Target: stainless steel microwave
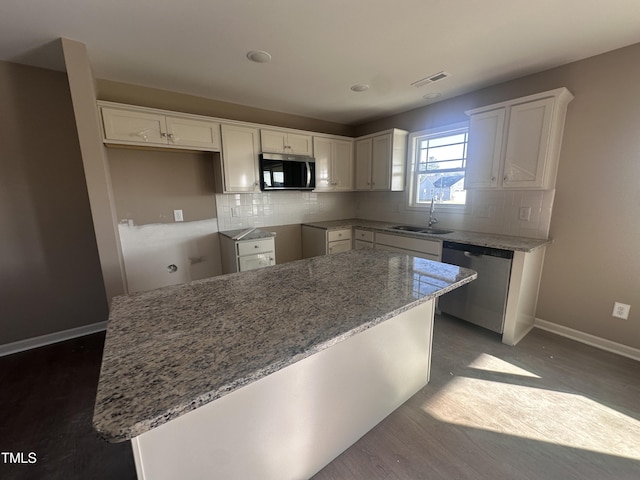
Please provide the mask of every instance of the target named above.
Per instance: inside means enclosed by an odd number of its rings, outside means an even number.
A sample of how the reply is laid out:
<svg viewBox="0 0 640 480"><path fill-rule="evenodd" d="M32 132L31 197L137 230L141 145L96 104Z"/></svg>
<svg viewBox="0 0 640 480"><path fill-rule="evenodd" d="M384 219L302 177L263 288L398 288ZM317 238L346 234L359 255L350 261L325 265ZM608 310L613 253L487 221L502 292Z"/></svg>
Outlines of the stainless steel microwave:
<svg viewBox="0 0 640 480"><path fill-rule="evenodd" d="M260 187L262 191L287 190L313 190L315 187L315 158L307 156L282 154L262 153L259 158Z"/></svg>

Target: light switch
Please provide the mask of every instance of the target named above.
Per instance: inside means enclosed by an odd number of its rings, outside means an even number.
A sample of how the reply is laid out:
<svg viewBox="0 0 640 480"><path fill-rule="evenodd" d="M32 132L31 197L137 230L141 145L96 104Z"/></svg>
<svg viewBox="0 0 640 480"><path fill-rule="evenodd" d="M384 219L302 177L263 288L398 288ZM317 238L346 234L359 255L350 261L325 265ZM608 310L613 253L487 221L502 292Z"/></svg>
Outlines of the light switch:
<svg viewBox="0 0 640 480"><path fill-rule="evenodd" d="M180 222L184 221L183 215L183 211L180 209L176 210L174 210L174 221L176 222Z"/></svg>
<svg viewBox="0 0 640 480"><path fill-rule="evenodd" d="M531 213L531 207L520 207L519 214L519 220L524 221L530 221Z"/></svg>

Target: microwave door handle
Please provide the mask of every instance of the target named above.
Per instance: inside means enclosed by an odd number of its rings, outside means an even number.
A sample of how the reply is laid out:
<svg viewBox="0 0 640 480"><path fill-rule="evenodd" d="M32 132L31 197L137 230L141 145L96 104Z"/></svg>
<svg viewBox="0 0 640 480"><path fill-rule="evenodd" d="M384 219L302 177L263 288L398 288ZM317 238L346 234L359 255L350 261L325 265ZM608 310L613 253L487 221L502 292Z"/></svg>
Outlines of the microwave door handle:
<svg viewBox="0 0 640 480"><path fill-rule="evenodd" d="M307 182L306 187L309 188L311 183L311 170L309 162L305 162L306 166L307 176Z"/></svg>

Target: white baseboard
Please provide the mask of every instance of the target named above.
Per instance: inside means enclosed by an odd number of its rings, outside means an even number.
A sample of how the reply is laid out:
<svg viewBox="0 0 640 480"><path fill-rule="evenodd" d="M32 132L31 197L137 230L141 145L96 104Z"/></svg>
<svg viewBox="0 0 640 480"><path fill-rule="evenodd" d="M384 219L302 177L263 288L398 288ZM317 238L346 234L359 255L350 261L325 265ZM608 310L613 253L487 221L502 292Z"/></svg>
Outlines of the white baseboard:
<svg viewBox="0 0 640 480"><path fill-rule="evenodd" d="M70 329L40 336L5 344L0 346L0 357L27 350L40 347L82 336L95 333L106 330L107 322L105 321Z"/></svg>
<svg viewBox="0 0 640 480"><path fill-rule="evenodd" d="M534 326L541 329L566 337L591 346L627 357L635 360L640 361L640 349L638 349L589 334L557 324L537 318L536 317Z"/></svg>

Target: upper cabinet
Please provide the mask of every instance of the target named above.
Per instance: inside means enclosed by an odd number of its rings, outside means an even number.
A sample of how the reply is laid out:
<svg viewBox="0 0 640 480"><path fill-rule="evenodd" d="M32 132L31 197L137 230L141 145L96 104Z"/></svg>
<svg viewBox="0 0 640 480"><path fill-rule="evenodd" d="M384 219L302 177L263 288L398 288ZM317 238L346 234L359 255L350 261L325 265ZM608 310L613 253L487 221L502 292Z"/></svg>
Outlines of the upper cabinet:
<svg viewBox="0 0 640 480"><path fill-rule="evenodd" d="M259 190L258 174L259 130L253 127L231 124L222 124L221 128L222 136L222 155L214 156L214 160L219 174L216 176L217 190L222 193L251 193Z"/></svg>
<svg viewBox="0 0 640 480"><path fill-rule="evenodd" d="M328 138L324 137L313 137L313 147L315 159L316 185L315 191L320 192L328 192L353 191L353 140Z"/></svg>
<svg viewBox="0 0 640 480"><path fill-rule="evenodd" d="M312 136L304 134L291 132L284 130L273 130L261 129L260 133L261 137L261 148L262 152L295 154L312 156L313 152L313 147Z"/></svg>
<svg viewBox="0 0 640 480"><path fill-rule="evenodd" d="M199 116L162 111L107 102L99 102L102 120L104 139L105 143L128 145L153 146L161 146L171 148L211 151L220 151L221 147L220 132L220 123Z"/></svg>
<svg viewBox="0 0 640 480"><path fill-rule="evenodd" d="M567 107L573 96L565 87L534 95L476 109L466 112L470 116L467 167L465 179L465 188L482 188L554 189Z"/></svg>
<svg viewBox="0 0 640 480"><path fill-rule="evenodd" d="M355 190L375 190L398 191L404 190L407 140L408 132L397 129L387 131L369 135L356 139L355 146Z"/></svg>

